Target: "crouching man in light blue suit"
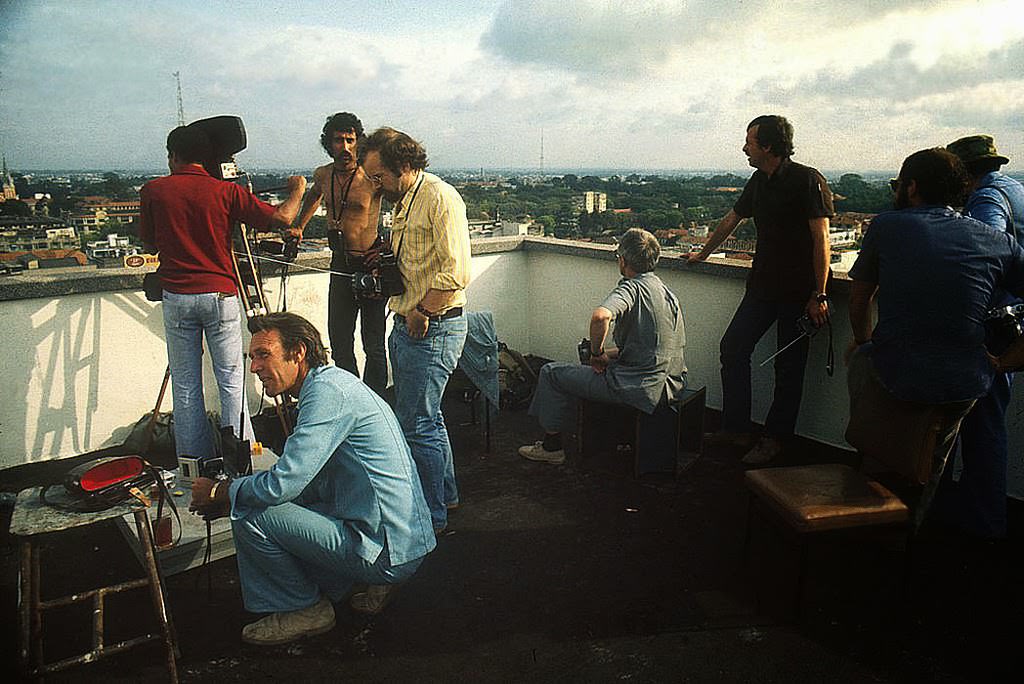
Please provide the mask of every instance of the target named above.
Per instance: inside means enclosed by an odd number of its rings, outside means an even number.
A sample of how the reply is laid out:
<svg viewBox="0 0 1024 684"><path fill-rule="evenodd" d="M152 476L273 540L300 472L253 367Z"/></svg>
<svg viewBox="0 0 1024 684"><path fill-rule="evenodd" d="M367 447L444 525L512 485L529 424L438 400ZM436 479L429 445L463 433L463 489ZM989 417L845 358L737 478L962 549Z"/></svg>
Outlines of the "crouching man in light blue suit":
<svg viewBox="0 0 1024 684"><path fill-rule="evenodd" d="M259 376L269 396L287 394L298 398L298 422L272 469L228 482L199 478L193 483L193 510L213 518L230 514L245 608L251 612L270 614L242 629L242 641L257 645L276 645L331 630L336 623L332 603L344 599L356 584L369 584L367 590L351 596L352 609L371 614L382 610L398 584L410 578L436 543L418 474L403 433L390 407L355 376L329 363L319 333L308 321L291 313L276 313L249 320L251 371Z"/></svg>

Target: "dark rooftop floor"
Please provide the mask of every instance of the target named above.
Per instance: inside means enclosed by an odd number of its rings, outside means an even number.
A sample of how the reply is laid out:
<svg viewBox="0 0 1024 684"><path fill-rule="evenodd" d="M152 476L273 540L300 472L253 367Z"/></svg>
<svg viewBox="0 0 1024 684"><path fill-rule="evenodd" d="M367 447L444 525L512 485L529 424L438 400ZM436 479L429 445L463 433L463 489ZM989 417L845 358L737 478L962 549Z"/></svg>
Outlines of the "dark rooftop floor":
<svg viewBox="0 0 1024 684"><path fill-rule="evenodd" d="M1020 537L1021 511L1013 509L1014 540L1000 545L975 544L933 529L917 542L905 585L900 543L871 537L843 537L812 547L808 585L799 621L793 620L797 549L756 514L748 563L742 557L748 502L737 450L715 447L675 481L639 482L582 464L572 452L564 467L527 462L516 456L516 447L537 437L537 427L524 411L505 411L495 420L493 453L484 453L482 427L467 425L469 407L449 399L446 412L455 450L462 501L437 549L381 616L367 619L338 604L335 630L286 646L260 649L242 644L238 632L253 617L242 609L234 557L212 563L209 594L205 574L194 570L168 578L169 605L179 634L181 681L659 681L815 682L1007 680L1019 652L1024 591ZM116 527L100 525L87 540L78 535L53 538L44 547L43 597L142 572ZM51 677L51 681L163 681L161 648L153 644ZM8 510L4 513L0 551L0 608L3 612L0 652L5 673L15 673L17 547L7 532ZM88 645L89 608L47 612L44 633L50 660ZM113 632L151 622L148 597L142 592L112 603L107 616ZM835 459L844 453L802 441L783 455L784 464ZM43 466L0 472L0 488L11 491L43 476Z"/></svg>

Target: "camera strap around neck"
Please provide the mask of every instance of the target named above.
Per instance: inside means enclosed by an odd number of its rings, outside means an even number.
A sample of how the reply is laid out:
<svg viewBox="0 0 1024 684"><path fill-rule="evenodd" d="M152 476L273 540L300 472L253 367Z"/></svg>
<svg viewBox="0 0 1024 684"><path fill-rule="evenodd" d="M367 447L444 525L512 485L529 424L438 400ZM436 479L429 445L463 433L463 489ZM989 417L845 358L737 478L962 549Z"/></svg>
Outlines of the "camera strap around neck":
<svg viewBox="0 0 1024 684"><path fill-rule="evenodd" d="M408 204L403 207L404 211L403 219L407 224L410 211L416 199L419 190L422 185L424 177L424 172L420 170L420 175ZM397 260L399 252L400 245L392 245ZM403 237L404 235L405 228L403 228Z"/></svg>
<svg viewBox="0 0 1024 684"><path fill-rule="evenodd" d="M358 166L353 170L350 175L344 186L340 206L335 202L335 185L338 173L337 169L332 166L331 179L331 215L335 223L339 222L347 206L347 199L356 174L358 171Z"/></svg>

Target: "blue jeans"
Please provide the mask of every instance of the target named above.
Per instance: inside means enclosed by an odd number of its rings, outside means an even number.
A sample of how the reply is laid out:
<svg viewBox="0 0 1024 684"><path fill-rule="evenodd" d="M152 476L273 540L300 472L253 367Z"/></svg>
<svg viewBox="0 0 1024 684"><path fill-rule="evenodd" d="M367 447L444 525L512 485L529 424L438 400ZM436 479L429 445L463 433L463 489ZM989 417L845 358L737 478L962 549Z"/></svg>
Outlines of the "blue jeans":
<svg viewBox="0 0 1024 684"><path fill-rule="evenodd" d="M387 546L382 550L375 562L371 563L360 557L354 550L354 534L344 523L294 503L287 503L270 507L253 516L232 522L232 532L235 545L244 605L249 612L266 613L298 610L315 605L322 595L335 602L344 598L356 583L386 584L403 582L412 576L422 562L422 557L392 568L389 562Z"/></svg>
<svg viewBox="0 0 1024 684"><path fill-rule="evenodd" d="M801 334L796 322L804 313L805 303L760 300L747 291L720 343L722 388L723 394L722 429L731 432L748 432L751 428L751 356L757 343L773 323L777 324L777 348L781 348ZM804 375L809 347L809 339L805 338L774 359L775 383L773 400L765 422L765 432L772 437L785 438L793 435L802 397Z"/></svg>
<svg viewBox="0 0 1024 684"><path fill-rule="evenodd" d="M1011 399L1012 374L1000 373L995 375L992 386L988 394L978 399L962 423L959 435L962 469L957 486L953 487L952 479L953 467L947 466L936 499L936 505L946 522L976 536L986 538L1002 538L1007 534L1007 492L1008 438L1006 424L1006 412Z"/></svg>
<svg viewBox="0 0 1024 684"><path fill-rule="evenodd" d="M606 374L597 374L591 366L577 363L551 362L541 367L535 392L528 411L529 415L537 418L542 428L548 433L562 433L568 417L566 412L576 399L582 398L608 404L627 405L616 392L609 387Z"/></svg>
<svg viewBox="0 0 1024 684"><path fill-rule="evenodd" d="M203 392L202 367L202 342L205 337L220 395L221 425L231 425L237 436L242 425L245 439L254 440L248 409L244 404L243 389L245 374L238 298L217 293L178 294L164 290L162 304L169 367L171 371L176 454L205 459L214 455L214 443L206 413Z"/></svg>
<svg viewBox="0 0 1024 684"><path fill-rule="evenodd" d="M447 524L447 510L445 504L458 501L452 450L441 409L442 396L447 383L460 358L467 334L466 315L430 323L425 337L417 340L408 334L404 318L396 315L389 341L395 391L395 413L410 447L421 481L434 528L439 529Z"/></svg>

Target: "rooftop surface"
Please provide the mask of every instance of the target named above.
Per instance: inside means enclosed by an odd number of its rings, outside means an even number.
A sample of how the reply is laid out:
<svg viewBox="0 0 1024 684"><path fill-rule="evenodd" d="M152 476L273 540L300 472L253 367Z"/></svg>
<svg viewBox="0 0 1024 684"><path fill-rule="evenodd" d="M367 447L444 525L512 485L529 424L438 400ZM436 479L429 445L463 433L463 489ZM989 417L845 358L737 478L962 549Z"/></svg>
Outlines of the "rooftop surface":
<svg viewBox="0 0 1024 684"><path fill-rule="evenodd" d="M582 461L572 448L563 467L527 462L516 456L516 447L539 437L538 428L523 410L501 412L494 422L492 452L484 452L483 427L469 424L470 407L451 396L444 406L455 451L462 501L438 547L382 615L367 619L339 603L334 631L281 647L255 648L240 643L240 628L255 618L242 609L234 557L214 562L208 571L193 570L167 578L169 604L179 637L181 681L660 681L771 682L1007 681L1017 653L1024 596L1018 508L1011 511L1016 538L1009 545L975 545L935 529L916 542L908 566L899 541L871 536L842 536L812 547L806 591L798 621L793 615L797 551L759 512L753 516L748 557L743 554L749 506L737 449L708 446L702 458L676 479L638 481ZM43 550L43 598L143 574L117 527L100 525L89 532L48 539ZM54 676L51 681L164 681L161 649L153 644ZM10 682L16 655L17 545L7 533L8 509L0 523L0 609L3 615L0 660ZM89 609L48 612L43 631L50 660L88 645ZM149 599L142 590L108 607L111 641L137 625L151 625ZM0 489L11 492L57 474L53 461L0 471ZM846 453L801 440L782 455L780 465L844 459Z"/></svg>

